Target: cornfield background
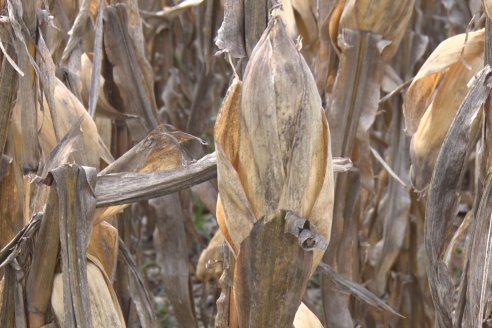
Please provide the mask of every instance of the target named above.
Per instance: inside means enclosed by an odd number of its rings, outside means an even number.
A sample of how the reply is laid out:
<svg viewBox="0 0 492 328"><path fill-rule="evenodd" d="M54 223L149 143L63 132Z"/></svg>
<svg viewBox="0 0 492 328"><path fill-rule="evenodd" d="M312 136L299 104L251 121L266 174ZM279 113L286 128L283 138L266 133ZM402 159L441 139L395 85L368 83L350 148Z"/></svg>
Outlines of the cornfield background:
<svg viewBox="0 0 492 328"><path fill-rule="evenodd" d="M492 327L492 124L490 92L492 88L492 0L467 0L0 0L0 327L482 327Z"/></svg>

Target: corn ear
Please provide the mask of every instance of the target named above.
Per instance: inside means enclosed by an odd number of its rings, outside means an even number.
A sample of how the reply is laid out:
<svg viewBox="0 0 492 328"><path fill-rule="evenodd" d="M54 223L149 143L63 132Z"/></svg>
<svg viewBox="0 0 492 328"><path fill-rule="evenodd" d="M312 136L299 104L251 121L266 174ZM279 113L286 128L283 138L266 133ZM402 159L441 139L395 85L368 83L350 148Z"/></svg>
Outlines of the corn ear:
<svg viewBox="0 0 492 328"><path fill-rule="evenodd" d="M314 80L306 63L286 34L282 25L275 20L259 41L246 69L244 83L237 80L231 85L216 123L215 132L218 163L218 178L220 198L217 209L219 223L226 239L236 251L253 226L260 218L272 215L279 209L287 209L309 219L328 242L331 226L331 209L333 205L333 173L328 123L322 109ZM322 251L315 250L316 262L320 260Z"/></svg>
<svg viewBox="0 0 492 328"><path fill-rule="evenodd" d="M219 194L217 213L220 228L237 257L232 298L236 305L231 308L231 316L237 311L239 326L262 327L275 325L284 326L292 324L308 279L320 261L330 236L333 201L333 168L331 154L329 129L313 77L305 61L288 35L280 18L274 17L253 51L245 71L243 83L236 79L229 90L216 123L215 129ZM303 250L288 231L300 231L289 227L303 227L322 236L313 252Z"/></svg>
<svg viewBox="0 0 492 328"><path fill-rule="evenodd" d="M87 269L88 282L92 320L92 327L124 327L126 326L118 303L112 288L107 282L100 268L91 262L88 262ZM52 307L59 326L64 327L63 292L63 280L61 274L57 274L54 279L54 283L51 300Z"/></svg>
<svg viewBox="0 0 492 328"><path fill-rule="evenodd" d="M406 122L407 132L413 134L410 149L412 163L411 176L412 182L417 189L421 190L425 188L430 181L436 159L444 139L457 111L468 91L467 82L483 67L484 29L467 35L463 34L452 37L442 42L429 57L420 69L409 88L404 101L404 111Z"/></svg>

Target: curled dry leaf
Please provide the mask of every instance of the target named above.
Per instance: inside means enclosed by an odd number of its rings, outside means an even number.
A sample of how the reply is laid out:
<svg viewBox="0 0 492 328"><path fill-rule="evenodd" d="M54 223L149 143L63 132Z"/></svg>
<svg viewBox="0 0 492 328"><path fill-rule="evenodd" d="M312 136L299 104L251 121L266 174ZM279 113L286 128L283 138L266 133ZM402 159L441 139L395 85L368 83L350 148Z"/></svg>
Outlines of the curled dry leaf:
<svg viewBox="0 0 492 328"><path fill-rule="evenodd" d="M475 77L469 91L459 109L445 138L436 163L429 189L427 200L425 224L425 248L429 263L428 268L429 285L436 312L436 323L441 327L451 327L453 320L453 297L455 290L451 275L444 261L445 252L451 238L454 227L451 218L456 215L459 202L459 196L458 192L465 165L466 155L473 132L472 123L489 96L492 85L491 77L492 69L488 64Z"/></svg>
<svg viewBox="0 0 492 328"><path fill-rule="evenodd" d="M269 216L279 209L290 210L309 220L328 242L330 236L333 199L333 171L328 123L322 109L315 82L307 65L287 35L278 17L271 24L260 40L247 66L243 85L235 79L229 90L217 120L215 129L219 188L220 197L217 210L219 224L227 241L237 253L240 244L249 234L254 222L265 216ZM323 251L316 249L313 267L320 261Z"/></svg>
<svg viewBox="0 0 492 328"><path fill-rule="evenodd" d="M484 30L468 33L468 40L465 33L448 39L440 44L423 65L410 86L405 98L404 109L407 131L413 135L410 150L412 164L411 175L412 183L417 189L422 190L429 184L436 159L444 139L457 111L468 91L467 83L478 71L483 65Z"/></svg>
<svg viewBox="0 0 492 328"><path fill-rule="evenodd" d="M345 3L340 17L339 26L340 31L346 28L355 30L368 31L382 36L384 41L380 43L380 50L384 59L388 60L394 56L405 33L413 11L414 0L404 0L400 1L386 0L349 0L345 1L340 1Z"/></svg>

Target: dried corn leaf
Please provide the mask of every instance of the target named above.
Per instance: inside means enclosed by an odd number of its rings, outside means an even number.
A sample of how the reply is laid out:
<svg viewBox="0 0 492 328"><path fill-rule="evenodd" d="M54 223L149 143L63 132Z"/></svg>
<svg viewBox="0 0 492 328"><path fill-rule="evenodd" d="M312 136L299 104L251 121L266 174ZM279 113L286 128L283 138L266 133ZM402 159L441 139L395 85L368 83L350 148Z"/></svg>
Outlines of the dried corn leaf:
<svg viewBox="0 0 492 328"><path fill-rule="evenodd" d="M386 192L382 198L379 208L379 213L384 221L384 225L382 238L375 247L378 253L377 260L375 278L377 295L384 295L387 287L388 275L391 269L398 257L403 246L405 237L405 232L409 223L408 217L411 203L408 172L410 164L410 159L408 153L409 141L403 130L403 116L400 112L395 115L394 122L394 126L391 132L392 136L392 142L388 150L391 164L398 177L401 177L406 184L404 186L394 179L389 180Z"/></svg>
<svg viewBox="0 0 492 328"><path fill-rule="evenodd" d="M131 129L132 136L134 141L140 141L145 137L146 133L157 127L158 123L157 118L157 111L154 93L151 84L154 80L146 74L145 65L141 63L141 59L138 40L135 40L135 31L131 29L129 19L135 19L133 16L129 18L127 6L119 4L106 7L104 15L104 46L105 52L109 61L113 66L113 77L125 106L124 112L128 114L133 114L140 117L140 126ZM136 123L134 120L128 123Z"/></svg>
<svg viewBox="0 0 492 328"><path fill-rule="evenodd" d="M454 217L458 203L458 192L460 178L463 173L463 167L470 137L472 123L489 94L492 87L492 83L489 79L492 69L488 65L478 73L449 130L438 157L430 186L426 210L425 248L429 261L428 274L431 293L436 310L436 322L439 327L450 327L452 323L452 302L454 290L450 274L443 260L450 237L452 227L450 218Z"/></svg>
<svg viewBox="0 0 492 328"><path fill-rule="evenodd" d="M10 122L12 115L12 111L14 107L14 101L16 96L18 83L18 74L9 62L6 55L2 61L0 81L0 107L2 110L0 113L0 150L2 155L4 153ZM8 51L12 52L12 47L8 47ZM0 172L1 176L5 172Z"/></svg>
<svg viewBox="0 0 492 328"><path fill-rule="evenodd" d="M245 28L244 23L244 0L239 1L235 0L226 0L224 3L224 20L218 31L216 42L217 47L222 51L226 51L236 58L246 57L246 49L244 37Z"/></svg>
<svg viewBox="0 0 492 328"><path fill-rule="evenodd" d="M0 249L7 245L16 234L18 229L22 227L22 222L19 215L21 207L16 184L13 159L5 155L3 155L0 160L0 238Z"/></svg>
<svg viewBox="0 0 492 328"><path fill-rule="evenodd" d="M81 127L83 117L73 124L73 125L63 138L51 151L51 152L47 158L47 160L39 177L35 177L37 181L45 182L49 184L48 178L49 172L53 170L64 164L68 163L72 154L77 151L83 150L83 133Z"/></svg>
<svg viewBox="0 0 492 328"><path fill-rule="evenodd" d="M334 219L330 245L325 255L324 262L330 264L339 272L352 279L357 280L358 247L354 241L358 238L359 229L355 210L359 193L359 185L370 191L374 190L373 168L371 162L369 143L369 130L374 122L379 104L379 95L385 66L377 46L382 40L382 36L374 33L349 29L343 29L339 37L339 45L342 49L339 68L333 89L333 98L331 106L327 108L329 122L337 122L330 127L332 131L332 138L333 156L350 157L359 171L337 176L335 191L336 198L333 215ZM340 327L348 327L353 325L351 314L349 308L349 296L331 289L323 276L323 303L325 315L325 320L329 326Z"/></svg>
<svg viewBox="0 0 492 328"><path fill-rule="evenodd" d="M90 58L85 54L81 58L81 72L80 76L81 82L81 96L84 103L88 108L90 91L92 84L91 80L93 64ZM136 118L136 116L129 115L118 111L111 105L106 96L103 92L98 92L98 98L96 104L96 115L118 120L123 120L131 118ZM105 80L101 75L99 85L103 88ZM99 131L100 133L103 131Z"/></svg>
<svg viewBox="0 0 492 328"><path fill-rule="evenodd" d="M14 295L15 291L13 287L16 284L15 277L15 271L9 266L7 266L2 279L3 286L12 286L12 287L2 288L2 301L0 309L0 326L5 327L12 328L16 326L15 323L15 306Z"/></svg>
<svg viewBox="0 0 492 328"><path fill-rule="evenodd" d="M484 187L484 191L482 196L476 216L472 224L470 237L471 239L469 253L471 255L468 259L467 272L463 274L467 277L466 288L466 295L465 312L463 322L464 326L475 327L481 326L484 320L485 307L487 303L490 290L488 283L490 276L490 250L492 238L491 229L492 229L490 220L492 212L492 178L489 177Z"/></svg>
<svg viewBox="0 0 492 328"><path fill-rule="evenodd" d="M63 325L73 326L90 327L92 321L87 270L86 253L92 228L92 221L96 202L94 192L96 177L95 169L87 168L81 168L75 165L66 164L56 169L51 172L58 195L60 214L60 236L62 267L63 291Z"/></svg>
<svg viewBox="0 0 492 328"><path fill-rule="evenodd" d="M122 204L128 204L139 201L167 195L190 187L195 184L198 184L216 177L216 160L214 154L208 154L195 163L181 168L169 169L165 171L152 173L117 173L98 176L98 183L96 187L97 207L103 207ZM117 208L111 208L109 213L105 211L97 214L97 222L114 214L114 211L119 211L124 208L121 207Z"/></svg>
<svg viewBox="0 0 492 328"><path fill-rule="evenodd" d="M330 266L325 263L320 263L319 268L336 288L345 292L348 292L359 298L365 302L370 305L378 308L378 309L387 311L395 315L400 315L396 312L382 300L361 285L349 280L333 270Z"/></svg>
<svg viewBox="0 0 492 328"><path fill-rule="evenodd" d="M120 204L128 204L137 200L148 199L165 195L191 186L215 177L215 156L210 154L196 163L182 167L188 157L187 150L200 144L199 139L185 133L177 131L170 131L164 126L160 126L148 134L146 138L129 150L114 162L99 173L98 182L96 186L96 191L99 207ZM96 209L96 215L95 223L102 221L124 209L127 205ZM123 194L121 190L127 190Z"/></svg>
<svg viewBox="0 0 492 328"><path fill-rule="evenodd" d="M33 251L31 264L26 283L26 298L28 313L30 327L39 327L47 323L46 313L50 302L56 266L58 261L60 234L60 228L59 203L58 196L54 188L51 188L44 213L43 220L41 220L39 231L36 240L36 246Z"/></svg>
<svg viewBox="0 0 492 328"><path fill-rule="evenodd" d="M153 327L156 320L152 300L134 261L127 248L121 239L119 239L119 244L118 261L122 263L128 272L129 292L130 290L131 297L136 306L138 317L143 328L148 328Z"/></svg>
<svg viewBox="0 0 492 328"><path fill-rule="evenodd" d="M197 323L194 311L194 305L190 281L190 276L188 260L188 249L184 221L184 215L181 206L179 194L176 193L168 196L150 200L149 205L155 210L157 230L154 233L155 248L157 253L157 261L160 267L165 290L173 307L176 318L180 326L185 327L197 327Z"/></svg>
<svg viewBox="0 0 492 328"><path fill-rule="evenodd" d="M317 41L318 33L317 19L316 15L317 11L317 4L313 1L291 0L293 8L295 13L298 29L303 39L303 47L310 47L313 43Z"/></svg>
<svg viewBox="0 0 492 328"><path fill-rule="evenodd" d="M27 327L27 323L25 293L25 279L26 271L29 267L30 256L33 243L33 237L39 228L39 224L42 214L38 214L15 236L11 242L0 251L0 269L5 268L3 278L4 286L0 316L0 325L3 327Z"/></svg>
<svg viewBox="0 0 492 328"><path fill-rule="evenodd" d="M103 52L102 48L103 38L103 16L105 4L105 0L99 0L99 4L97 8L97 13L95 25L95 33L93 51L93 59L94 63L93 68L91 71L91 76L90 89L87 109L90 116L94 117L99 96L100 90L100 80ZM96 3L92 2L93 6Z"/></svg>
<svg viewBox="0 0 492 328"><path fill-rule="evenodd" d="M19 89L23 90L23 94L17 93L17 102L19 115L22 119L24 129L20 130L22 146L22 167L24 171L30 172L34 172L38 169L39 157L38 143L36 138L37 124L37 116L35 115L37 107L36 101L37 95L37 88L35 67L37 66L33 58L35 57L35 42L32 37L33 33L36 28L35 10L33 1L10 0L8 3L8 12L12 28L14 33L12 40L17 57L19 67L24 74L19 80ZM23 8L24 5L29 7Z"/></svg>
<svg viewBox="0 0 492 328"><path fill-rule="evenodd" d="M293 40L299 35L294 14L293 3L292 5L292 0L281 0L279 8L273 10L273 14L280 16L283 22L284 22L286 31L289 36Z"/></svg>
<svg viewBox="0 0 492 328"><path fill-rule="evenodd" d="M49 50L46 45L42 34L40 34L37 46L37 62L39 66L39 73L40 82L45 99L48 106L51 117L51 121L53 122L54 135L57 142L61 140L63 134L61 134L58 127L60 126L58 115L60 111L55 109L56 103L54 98L54 94L56 82L55 71L55 66Z"/></svg>
<svg viewBox="0 0 492 328"><path fill-rule="evenodd" d="M456 65L464 65L466 68L473 59L482 56L484 47L484 29L478 31L454 36L443 41L439 45L427 59L415 77L406 94L403 109L405 116L407 133L412 134L416 132L422 117L432 101L435 90L451 66Z"/></svg>
<svg viewBox="0 0 492 328"><path fill-rule="evenodd" d="M337 96L333 100L332 106L327 109L329 122L338 122L331 127L331 133L333 141L333 156L341 157L352 156L356 138L365 140L365 135L373 123L377 112L384 66L379 56L377 45L381 40L380 36L366 32L361 32L347 29L342 32L339 38L342 51L339 72L335 81L334 92Z"/></svg>
<svg viewBox="0 0 492 328"><path fill-rule="evenodd" d="M454 34L463 32L466 28L470 21L474 12L470 12L468 1L444 0L442 2L443 7L446 9L449 33Z"/></svg>

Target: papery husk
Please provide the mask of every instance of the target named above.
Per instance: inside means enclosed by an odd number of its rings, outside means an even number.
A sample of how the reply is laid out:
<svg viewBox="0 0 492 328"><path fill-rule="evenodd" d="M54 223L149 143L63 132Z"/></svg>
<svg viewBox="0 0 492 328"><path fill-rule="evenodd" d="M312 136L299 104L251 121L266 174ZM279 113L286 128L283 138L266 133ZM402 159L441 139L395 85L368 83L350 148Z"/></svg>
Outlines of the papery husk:
<svg viewBox="0 0 492 328"><path fill-rule="evenodd" d="M100 140L96 125L85 109L81 102L74 96L60 80L56 79L55 83L54 94L55 108L53 109L56 113L58 122L57 129L62 138L72 127L76 123L81 120L81 128L83 132L83 148L73 153L78 164L92 166L97 168L100 164L100 158L109 163L113 161L112 157L108 150ZM38 109L38 137L45 163L50 153L59 141L55 136L55 131L50 114L48 105L45 98L43 106ZM13 118L16 129L22 130L22 123L18 108L14 108Z"/></svg>
<svg viewBox="0 0 492 328"><path fill-rule="evenodd" d="M217 208L218 221L225 237L236 253L239 245L249 233L254 222L273 213L278 209L288 209L309 220L328 241L330 237L333 196L333 176L329 130L314 80L307 65L278 23L272 23L261 38L248 64L243 85L237 79L230 87L216 123L215 131L218 161L218 178L220 199ZM320 261L323 251L315 250L314 269Z"/></svg>
<svg viewBox="0 0 492 328"><path fill-rule="evenodd" d="M92 318L92 327L126 327L122 313L114 291L103 271L95 263L87 262L87 272L89 287L90 302ZM53 290L51 300L52 306L58 325L64 328L63 291L63 283L62 274L57 274L54 279Z"/></svg>
<svg viewBox="0 0 492 328"><path fill-rule="evenodd" d="M93 228L87 251L88 255L97 260L108 278L112 281L116 270L116 265L118 254L118 233L117 229L108 223L104 221L95 225Z"/></svg>
<svg viewBox="0 0 492 328"><path fill-rule="evenodd" d="M483 30L470 33L466 42L464 34L447 39L434 51L422 67L409 88L405 98L404 109L408 132L415 132L412 138L410 149L412 164L411 175L412 183L416 189L421 190L427 186L431 178L435 162L443 141L457 111L468 91L467 83L483 66Z"/></svg>
<svg viewBox="0 0 492 328"><path fill-rule="evenodd" d="M348 0L343 2L345 2L343 11L340 16L339 31L345 28L356 30L367 31L381 35L387 44L381 42L380 50L384 59L388 60L394 56L406 31L407 27L413 12L414 0L404 0L400 1L386 0Z"/></svg>
<svg viewBox="0 0 492 328"><path fill-rule="evenodd" d="M452 65L463 65L467 66L475 59L483 56L484 46L484 29L475 32L471 32L467 34L460 34L449 38L440 43L439 45L426 60L413 80L404 98L403 113L404 111L407 134L413 135L416 132L422 117L434 98L434 93L436 88L443 79Z"/></svg>
<svg viewBox="0 0 492 328"><path fill-rule="evenodd" d="M322 328L323 326L322 324L316 315L303 303L302 302L295 316L293 326L294 324L294 328Z"/></svg>
<svg viewBox="0 0 492 328"><path fill-rule="evenodd" d="M308 278L321 259L324 249L315 249L313 253L303 251L292 236L284 233L285 213L278 210L290 210L300 217L308 219L314 232L320 233L327 242L330 236L333 201L333 171L328 126L314 80L306 63L285 31L282 21L278 18L273 18L254 50L245 71L244 84L235 79L230 87L216 122L215 130L219 192L220 196L217 205L217 218L221 231L237 257L235 271L233 300L237 307L239 324L259 325L273 324L272 317L278 318L277 324L292 322ZM281 281L266 279L265 275L276 277L280 274L280 269L286 277ZM285 251L293 257L286 263ZM289 282L296 281L297 287L293 289ZM275 292L269 296L266 288ZM282 294L283 302L276 301ZM277 259L273 262L269 254Z"/></svg>
<svg viewBox="0 0 492 328"><path fill-rule="evenodd" d="M276 324L280 325L292 323L308 279L320 261L325 248L303 251L294 237L286 232L286 209L308 220L312 231L320 234L327 242L330 237L333 202L333 170L328 123L325 116L314 79L305 61L288 35L280 18L274 17L253 51L244 75L244 82L235 79L228 91L215 125L219 196L217 207L217 217L221 231L237 257L234 275L231 316L237 311L239 325L248 325L252 327ZM267 261L268 256L275 257L276 261ZM284 276L279 280L280 270Z"/></svg>

